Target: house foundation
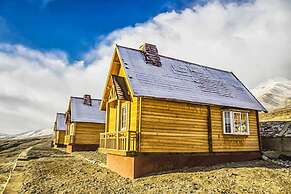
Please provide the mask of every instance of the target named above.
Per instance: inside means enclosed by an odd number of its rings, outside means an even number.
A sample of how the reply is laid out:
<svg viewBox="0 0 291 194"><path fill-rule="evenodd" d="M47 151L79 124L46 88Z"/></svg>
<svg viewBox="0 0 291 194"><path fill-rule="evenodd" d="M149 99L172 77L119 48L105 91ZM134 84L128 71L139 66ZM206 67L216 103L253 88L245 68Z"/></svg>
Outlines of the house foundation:
<svg viewBox="0 0 291 194"><path fill-rule="evenodd" d="M107 167L113 171L124 177L132 179L167 170L173 170L188 167L203 166L207 166L221 163L234 162L254 160L261 158L261 153L256 151L257 152L239 152L217 153L193 154L146 154L134 156L124 156L111 154L107 153Z"/></svg>
<svg viewBox="0 0 291 194"><path fill-rule="evenodd" d="M70 144L66 146L66 152L71 153L75 151L96 151L98 149L99 145L100 144Z"/></svg>
<svg viewBox="0 0 291 194"><path fill-rule="evenodd" d="M54 144L54 147L57 148L65 148L67 146L63 144Z"/></svg>

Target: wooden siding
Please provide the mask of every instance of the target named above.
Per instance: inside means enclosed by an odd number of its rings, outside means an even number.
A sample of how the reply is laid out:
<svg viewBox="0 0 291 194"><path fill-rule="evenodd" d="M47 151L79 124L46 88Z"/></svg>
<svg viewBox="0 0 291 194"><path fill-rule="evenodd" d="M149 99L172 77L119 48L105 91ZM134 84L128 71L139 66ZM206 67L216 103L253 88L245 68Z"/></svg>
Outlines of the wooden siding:
<svg viewBox="0 0 291 194"><path fill-rule="evenodd" d="M72 136L74 134L75 128L75 123L66 123L66 129L67 127L65 138L64 144L67 145L71 143L68 141L70 136Z"/></svg>
<svg viewBox="0 0 291 194"><path fill-rule="evenodd" d="M129 116L130 114L130 124L129 129L132 131L138 131L138 125L139 127L138 123L139 107L139 98L137 97L133 97L132 101L129 103L131 103L130 107L130 111Z"/></svg>
<svg viewBox="0 0 291 194"><path fill-rule="evenodd" d="M74 123L76 124L74 138L74 144L99 144L100 138L100 133L103 133L104 131L105 126L104 124L86 123Z"/></svg>
<svg viewBox="0 0 291 194"><path fill-rule="evenodd" d="M142 98L141 103L141 144L140 146L141 152L208 152L207 113L207 106L195 105L185 103L165 101L152 99Z"/></svg>
<svg viewBox="0 0 291 194"><path fill-rule="evenodd" d="M64 144L65 135L65 131L55 131L55 134L54 139L55 137L54 143L57 144Z"/></svg>
<svg viewBox="0 0 291 194"><path fill-rule="evenodd" d="M116 121L117 107L115 102L112 102L110 106L109 107L109 111L108 109L109 113L108 115L109 117L109 122L108 127L109 125L108 131L110 132L114 132L116 129Z"/></svg>
<svg viewBox="0 0 291 194"><path fill-rule="evenodd" d="M216 106L211 107L212 134L213 152L226 152L247 151L259 151L259 146L257 128L256 111L249 111L249 119L250 135L224 135L223 132L223 124L222 111L221 107Z"/></svg>

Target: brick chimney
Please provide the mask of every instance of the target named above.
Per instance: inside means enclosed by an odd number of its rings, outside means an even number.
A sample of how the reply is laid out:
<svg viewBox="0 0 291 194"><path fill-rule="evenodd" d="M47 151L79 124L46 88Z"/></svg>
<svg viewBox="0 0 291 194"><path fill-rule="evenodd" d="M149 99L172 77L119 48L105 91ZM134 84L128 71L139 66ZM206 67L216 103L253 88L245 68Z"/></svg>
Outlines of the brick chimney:
<svg viewBox="0 0 291 194"><path fill-rule="evenodd" d="M145 43L144 44L140 46L140 50L144 53L145 61L147 63L149 63L155 66L156 66L160 67L161 65L160 56L159 58L158 50L156 46L156 45Z"/></svg>
<svg viewBox="0 0 291 194"><path fill-rule="evenodd" d="M92 106L92 104L91 95L85 94L83 98L85 100L83 102L85 105Z"/></svg>

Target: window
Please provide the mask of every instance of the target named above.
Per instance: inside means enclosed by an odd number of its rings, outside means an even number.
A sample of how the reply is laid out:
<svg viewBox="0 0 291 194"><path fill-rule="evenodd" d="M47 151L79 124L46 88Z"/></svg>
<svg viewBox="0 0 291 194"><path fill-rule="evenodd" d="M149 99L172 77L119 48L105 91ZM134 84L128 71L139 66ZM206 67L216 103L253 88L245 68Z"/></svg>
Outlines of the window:
<svg viewBox="0 0 291 194"><path fill-rule="evenodd" d="M121 124L120 122L121 128L120 126L121 130L125 130L126 128L127 113L127 106L125 105L124 104L121 108L121 121L120 119Z"/></svg>
<svg viewBox="0 0 291 194"><path fill-rule="evenodd" d="M230 112L224 112L224 128L225 128L224 132L228 134L231 133L231 116Z"/></svg>
<svg viewBox="0 0 291 194"><path fill-rule="evenodd" d="M246 112L242 112L228 111L224 111L223 114L223 126L224 134L228 134L243 135L247 135L249 134L249 130L248 113Z"/></svg>

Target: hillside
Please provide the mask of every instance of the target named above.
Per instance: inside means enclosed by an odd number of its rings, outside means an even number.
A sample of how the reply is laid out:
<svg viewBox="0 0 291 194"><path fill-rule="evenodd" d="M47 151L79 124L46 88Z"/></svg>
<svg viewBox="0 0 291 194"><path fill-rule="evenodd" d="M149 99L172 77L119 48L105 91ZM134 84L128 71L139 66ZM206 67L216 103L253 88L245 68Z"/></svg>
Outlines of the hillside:
<svg viewBox="0 0 291 194"><path fill-rule="evenodd" d="M286 79L279 79L275 80L270 80L266 82L260 84L259 86L252 90L253 93L257 98L265 107L269 112L280 109L284 108L289 107L291 106L291 81Z"/></svg>
<svg viewBox="0 0 291 194"><path fill-rule="evenodd" d="M291 121L291 107L286 108L278 109L271 111L273 112L265 113L261 113L259 114L260 120L261 122L270 121Z"/></svg>
<svg viewBox="0 0 291 194"><path fill-rule="evenodd" d="M10 135L4 133L0 133L0 139L2 138L6 138Z"/></svg>
<svg viewBox="0 0 291 194"><path fill-rule="evenodd" d="M0 133L0 139L8 139L12 140L23 139L35 138L44 137L52 136L53 132L53 130L51 129L41 129L39 130L32 130L17 134L11 135L6 134L2 133Z"/></svg>
<svg viewBox="0 0 291 194"><path fill-rule="evenodd" d="M29 131L14 135L9 138L13 139L24 139L28 138L43 137L51 136L53 132L52 129L42 129L38 130L33 130Z"/></svg>
<svg viewBox="0 0 291 194"><path fill-rule="evenodd" d="M264 106L268 111L268 113L260 113L260 121L290 121L291 119L291 81L286 79L278 79L276 80L270 80L266 82L259 85L259 86L252 90L253 93L257 98Z"/></svg>

